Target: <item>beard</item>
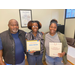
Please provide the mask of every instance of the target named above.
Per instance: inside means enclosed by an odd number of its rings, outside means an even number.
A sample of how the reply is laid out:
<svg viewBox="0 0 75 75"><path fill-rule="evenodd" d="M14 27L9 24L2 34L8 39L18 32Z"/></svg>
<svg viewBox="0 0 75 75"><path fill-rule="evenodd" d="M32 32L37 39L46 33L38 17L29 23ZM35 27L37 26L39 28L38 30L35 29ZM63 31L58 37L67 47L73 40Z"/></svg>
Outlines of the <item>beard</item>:
<svg viewBox="0 0 75 75"><path fill-rule="evenodd" d="M17 33L18 31L18 29L12 29L12 32Z"/></svg>

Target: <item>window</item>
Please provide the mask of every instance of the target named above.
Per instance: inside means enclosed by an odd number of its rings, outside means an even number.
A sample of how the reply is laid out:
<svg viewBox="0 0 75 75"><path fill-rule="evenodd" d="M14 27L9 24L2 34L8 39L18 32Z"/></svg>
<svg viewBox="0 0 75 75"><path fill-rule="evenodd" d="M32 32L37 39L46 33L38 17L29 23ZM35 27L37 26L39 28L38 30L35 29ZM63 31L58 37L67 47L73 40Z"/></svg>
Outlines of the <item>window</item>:
<svg viewBox="0 0 75 75"><path fill-rule="evenodd" d="M75 18L75 9L66 9L65 13L66 12L65 16L66 20L68 18Z"/></svg>

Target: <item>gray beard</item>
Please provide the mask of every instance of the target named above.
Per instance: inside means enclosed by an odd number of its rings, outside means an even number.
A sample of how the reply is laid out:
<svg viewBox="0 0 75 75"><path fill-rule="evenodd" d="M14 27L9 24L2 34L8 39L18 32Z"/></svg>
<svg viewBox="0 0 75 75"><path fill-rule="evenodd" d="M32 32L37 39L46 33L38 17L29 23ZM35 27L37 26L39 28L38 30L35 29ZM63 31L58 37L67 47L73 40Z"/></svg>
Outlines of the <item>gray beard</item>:
<svg viewBox="0 0 75 75"><path fill-rule="evenodd" d="M14 32L18 32L18 30L11 30Z"/></svg>

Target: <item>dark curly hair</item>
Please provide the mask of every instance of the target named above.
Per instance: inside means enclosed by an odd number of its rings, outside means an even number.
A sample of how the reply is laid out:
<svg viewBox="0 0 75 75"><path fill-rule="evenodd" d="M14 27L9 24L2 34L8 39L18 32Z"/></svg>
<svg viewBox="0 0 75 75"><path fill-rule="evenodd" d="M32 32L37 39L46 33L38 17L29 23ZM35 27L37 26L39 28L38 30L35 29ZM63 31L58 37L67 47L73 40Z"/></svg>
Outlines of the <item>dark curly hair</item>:
<svg viewBox="0 0 75 75"><path fill-rule="evenodd" d="M39 30L42 26L40 22L36 20L37 21L29 21L27 27L32 30L32 23L37 23L38 25Z"/></svg>

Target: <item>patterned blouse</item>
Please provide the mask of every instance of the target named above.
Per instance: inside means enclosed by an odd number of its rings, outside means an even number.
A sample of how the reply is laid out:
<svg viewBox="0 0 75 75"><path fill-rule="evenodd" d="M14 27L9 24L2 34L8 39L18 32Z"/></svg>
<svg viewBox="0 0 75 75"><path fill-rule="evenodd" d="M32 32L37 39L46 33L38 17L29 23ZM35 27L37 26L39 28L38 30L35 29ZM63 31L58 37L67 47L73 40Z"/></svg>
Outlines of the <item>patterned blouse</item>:
<svg viewBox="0 0 75 75"><path fill-rule="evenodd" d="M28 33L26 33L25 38L28 40L40 40L41 44L41 49L40 54L42 54L44 50L44 43L43 34L42 33L38 31L36 37L33 35L32 31ZM28 53L31 55L33 55L33 53Z"/></svg>

